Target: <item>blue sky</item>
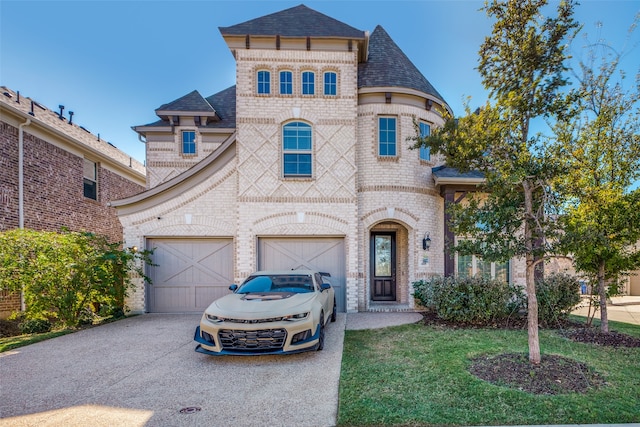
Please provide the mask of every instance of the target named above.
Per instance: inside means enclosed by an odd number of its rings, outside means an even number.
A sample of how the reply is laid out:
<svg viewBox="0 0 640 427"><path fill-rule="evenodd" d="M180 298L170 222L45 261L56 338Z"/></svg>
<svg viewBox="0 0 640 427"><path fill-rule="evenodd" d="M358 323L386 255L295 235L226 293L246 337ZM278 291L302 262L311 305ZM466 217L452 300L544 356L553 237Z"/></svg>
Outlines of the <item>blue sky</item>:
<svg viewBox="0 0 640 427"><path fill-rule="evenodd" d="M478 0L359 1L355 0L289 1L210 0L206 1L64 1L0 0L0 83L55 110L61 104L74 113L73 120L140 161L144 161L144 147L131 127L156 121L155 109L196 89L206 97L235 84L235 65L234 60L217 27L233 25L304 3L309 7L361 30L371 31L380 24L442 95L457 115L463 114L463 101L470 96L472 107L484 103L486 95L476 70L479 46L491 30L491 23L481 9L484 3ZM627 31L640 9L640 0L583 0L576 10L576 19L583 24L592 41L602 38L618 49L627 51L623 66L630 76L626 85L631 84L640 64L640 28L628 40ZM580 36L571 47L572 54L579 59L584 41Z"/></svg>

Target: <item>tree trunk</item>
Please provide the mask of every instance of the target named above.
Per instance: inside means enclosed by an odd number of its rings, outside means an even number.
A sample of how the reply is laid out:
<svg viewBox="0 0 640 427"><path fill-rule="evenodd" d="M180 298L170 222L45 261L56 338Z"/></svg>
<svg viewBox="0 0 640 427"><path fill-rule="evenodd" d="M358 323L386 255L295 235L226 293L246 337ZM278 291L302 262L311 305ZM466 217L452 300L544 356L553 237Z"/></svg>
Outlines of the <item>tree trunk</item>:
<svg viewBox="0 0 640 427"><path fill-rule="evenodd" d="M599 266L598 277L598 286L600 303L601 323L601 332L605 333L609 332L608 324L607 303L607 295L605 281L605 262L601 261Z"/></svg>
<svg viewBox="0 0 640 427"><path fill-rule="evenodd" d="M538 305L535 287L535 275L534 258L532 254L526 254L526 283L528 307L527 321L528 325L528 335L529 357L530 362L537 365L541 363L541 357L538 332Z"/></svg>
<svg viewBox="0 0 640 427"><path fill-rule="evenodd" d="M526 284L528 307L527 321L528 325L528 335L529 359L531 363L537 365L541 363L541 357L538 332L538 305L535 286L535 261L533 251L533 235L529 221L533 216L533 196L531 187L526 180L523 183L525 210L525 221L524 228L526 251Z"/></svg>

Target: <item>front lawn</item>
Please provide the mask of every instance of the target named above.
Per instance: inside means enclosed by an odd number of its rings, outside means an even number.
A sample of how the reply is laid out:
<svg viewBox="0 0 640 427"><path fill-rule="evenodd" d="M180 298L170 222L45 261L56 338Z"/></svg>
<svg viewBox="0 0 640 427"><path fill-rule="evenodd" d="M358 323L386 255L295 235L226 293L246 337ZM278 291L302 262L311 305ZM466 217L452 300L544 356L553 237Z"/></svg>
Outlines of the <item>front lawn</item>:
<svg viewBox="0 0 640 427"><path fill-rule="evenodd" d="M35 343L71 333L75 331L71 329L63 329L59 330L37 334L27 334L0 338L0 353Z"/></svg>
<svg viewBox="0 0 640 427"><path fill-rule="evenodd" d="M640 422L640 348L613 348L575 342L563 337L558 330L540 330L540 342L543 355L555 355L581 362L605 381L604 385L595 384L584 393L573 392L553 395L531 393L501 385L495 385L482 380L470 373L472 360L480 356L495 356L507 353L528 353L526 330L467 329L433 325L414 324L375 330L346 330L340 385L338 426L388 426L545 424L620 423ZM611 322L611 329L640 337L640 326ZM530 375L538 375L532 368Z"/></svg>

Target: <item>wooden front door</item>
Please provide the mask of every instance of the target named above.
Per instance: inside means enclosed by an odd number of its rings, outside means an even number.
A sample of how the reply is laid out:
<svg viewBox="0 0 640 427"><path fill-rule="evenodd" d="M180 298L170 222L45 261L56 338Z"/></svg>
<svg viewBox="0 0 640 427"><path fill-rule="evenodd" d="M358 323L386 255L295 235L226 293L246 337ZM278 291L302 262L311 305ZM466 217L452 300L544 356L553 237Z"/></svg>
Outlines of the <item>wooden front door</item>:
<svg viewBox="0 0 640 427"><path fill-rule="evenodd" d="M396 232L373 232L371 235L371 274L372 278L371 285L371 299L374 301L396 301Z"/></svg>

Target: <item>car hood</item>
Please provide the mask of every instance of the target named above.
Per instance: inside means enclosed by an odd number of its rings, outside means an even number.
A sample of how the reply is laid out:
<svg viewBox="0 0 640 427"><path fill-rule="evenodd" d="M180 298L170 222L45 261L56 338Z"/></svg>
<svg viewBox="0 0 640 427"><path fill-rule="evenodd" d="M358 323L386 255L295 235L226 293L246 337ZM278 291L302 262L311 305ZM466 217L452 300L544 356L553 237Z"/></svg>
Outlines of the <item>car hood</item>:
<svg viewBox="0 0 640 427"><path fill-rule="evenodd" d="M224 317L240 317L247 318L270 316L275 316L298 313L311 310L312 302L315 297L315 292L305 293L271 293L230 294L216 300L207 308L206 313L213 314Z"/></svg>

